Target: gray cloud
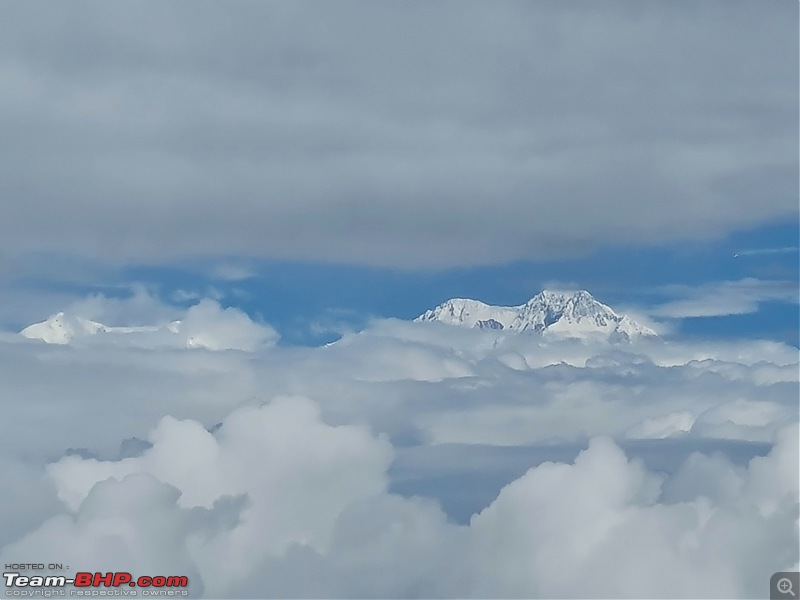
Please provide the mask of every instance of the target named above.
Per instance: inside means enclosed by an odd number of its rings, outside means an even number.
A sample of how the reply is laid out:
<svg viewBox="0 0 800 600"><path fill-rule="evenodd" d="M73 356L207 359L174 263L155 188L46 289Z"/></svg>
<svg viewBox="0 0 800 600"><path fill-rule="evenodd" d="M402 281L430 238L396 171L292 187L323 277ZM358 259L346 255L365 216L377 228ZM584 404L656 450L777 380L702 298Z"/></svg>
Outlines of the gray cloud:
<svg viewBox="0 0 800 600"><path fill-rule="evenodd" d="M707 237L796 214L796 5L721 3L640 5L632 3L492 3L285 3L147 3L125 6L83 2L62 6L28 3L0 8L0 111L3 194L0 251L14 261L35 251L71 255L115 263L235 255L403 266L443 266L571 256L613 242L650 242Z"/></svg>

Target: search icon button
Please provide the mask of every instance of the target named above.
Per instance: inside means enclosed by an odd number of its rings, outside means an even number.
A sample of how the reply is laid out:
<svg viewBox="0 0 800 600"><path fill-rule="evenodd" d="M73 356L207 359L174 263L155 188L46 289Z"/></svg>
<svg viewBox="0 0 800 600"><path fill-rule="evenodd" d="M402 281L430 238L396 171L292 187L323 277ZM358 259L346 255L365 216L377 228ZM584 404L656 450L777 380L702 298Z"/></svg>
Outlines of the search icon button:
<svg viewBox="0 0 800 600"><path fill-rule="evenodd" d="M785 600L789 598L797 598L798 580L799 572L778 572L771 577L770 584L770 600L778 599Z"/></svg>

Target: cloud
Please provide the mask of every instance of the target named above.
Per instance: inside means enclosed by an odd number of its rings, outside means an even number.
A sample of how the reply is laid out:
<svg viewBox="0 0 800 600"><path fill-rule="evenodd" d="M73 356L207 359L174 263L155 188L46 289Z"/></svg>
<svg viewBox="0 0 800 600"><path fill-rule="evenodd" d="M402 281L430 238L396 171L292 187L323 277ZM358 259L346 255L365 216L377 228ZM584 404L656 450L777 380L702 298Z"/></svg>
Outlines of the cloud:
<svg viewBox="0 0 800 600"><path fill-rule="evenodd" d="M105 571L122 570L121 565L127 565L138 573L161 573L165 572L185 574L192 583L190 590L196 594L204 591L196 568L185 552L186 536L199 529L192 514L180 510L175 503L181 492L147 475L133 475L121 481L103 481L94 486L77 515L61 514L48 519L35 531L1 553L5 556L33 553L41 557L45 563L68 561L77 572L76 565L97 565L97 569ZM95 571L93 566L85 570Z"/></svg>
<svg viewBox="0 0 800 600"><path fill-rule="evenodd" d="M474 579L477 595L512 597L745 597L759 594L776 561L789 567L796 559L796 475L783 478L776 474L797 441L797 425L782 431L780 443L767 458L753 460L740 481L745 495L730 494L714 503L698 493L703 481L695 481L691 499L675 503L658 503L664 481L635 461L631 461L607 438L594 439L573 465L547 463L536 468L503 489L495 502L473 519L475 563ZM713 474L732 472L724 459ZM765 469L775 476L767 485L760 486ZM764 503L782 508L772 510L765 522ZM740 537L750 530L747 543ZM760 572L762 580L750 577ZM641 551L644 539L647 551Z"/></svg>
<svg viewBox="0 0 800 600"><path fill-rule="evenodd" d="M745 278L740 280L706 283L696 287L686 286L669 286L664 290L669 294L680 298L652 308L650 312L653 316L665 318L685 318L723 316L758 312L760 304L767 302L775 302L798 303L797 283L789 281L763 280L752 278Z"/></svg>
<svg viewBox="0 0 800 600"><path fill-rule="evenodd" d="M66 457L48 469L57 487L59 496L72 511L84 512L96 483L113 478L123 483L135 474L145 473L180 490L172 502L182 508L211 508L226 497L246 496L247 500L232 528L219 535L196 540L193 552L201 565L209 595L224 594L230 582L249 575L250 570L266 557L283 554L292 544L327 552L336 518L346 505L382 492L386 487L386 470L391 459L391 447L386 441L372 438L365 429L350 426L330 427L320 422L318 408L304 398L281 398L263 407L246 407L233 411L214 436L196 422L163 418L150 437L153 447L139 457L126 459L117 463Z"/></svg>
<svg viewBox="0 0 800 600"><path fill-rule="evenodd" d="M751 596L776 568L790 568L796 560L797 425L782 428L772 453L737 469L724 458L693 455L672 479L647 470L640 461L630 460L610 438L594 438L572 463L543 463L504 487L493 502L463 527L449 523L434 503L387 494L384 471L390 458L389 445L359 429L326 427L307 400L283 399L265 407L238 409L214 436L195 424L163 421L152 435L155 446L141 457L108 466L126 471L111 479L99 462L69 457L50 467L60 494L76 480L95 484L74 496L75 519L57 516L3 552L3 557L48 549L47 555L114 568L166 569L186 574L211 597L263 597L316 595L398 597L422 596L493 597L644 597ZM199 457L193 456L189 446L197 435L206 437ZM222 500L231 492L247 495L243 504ZM581 572L580 579L563 569L564 563Z"/></svg>
<svg viewBox="0 0 800 600"><path fill-rule="evenodd" d="M180 303L191 301L196 301L204 299L212 299L220 302L225 295L223 292L213 287L209 287L206 291L202 292L194 290L178 289L173 292L170 296L170 298L173 302Z"/></svg>
<svg viewBox="0 0 800 600"><path fill-rule="evenodd" d="M63 257L109 265L194 260L217 256L413 267L440 267L575 257L607 244L709 239L761 223L794 220L797 165L795 86L796 7L775 3L766 8L712 1L690 11L668 4L643 9L621 3L600 12L589 4L460 5L456 20L448 3L405 8L348 3L335 7L303 2L279 5L242 2L233 10L180 3L158 9L80 2L44 12L27 5L4 8L0 24L2 126L11 159L0 166L7 201L0 225L0 251L15 265L37 257ZM233 262L216 275L238 279L249 274Z"/></svg>
<svg viewBox="0 0 800 600"><path fill-rule="evenodd" d="M787 253L798 253L798 247L793 246L791 247L763 248L759 249L747 249L738 251L735 255L735 257L746 256L752 256L776 254Z"/></svg>
<svg viewBox="0 0 800 600"><path fill-rule="evenodd" d="M270 326L253 322L245 313L233 307L223 308L214 300L203 300L197 304L189 308L180 323L179 330L181 335L186 336L186 344L190 347L199 347L214 350L237 349L249 351L255 350L264 345L276 343L279 337L276 331Z"/></svg>
<svg viewBox="0 0 800 600"><path fill-rule="evenodd" d="M230 282L234 282L246 280L255 277L256 273L254 269L246 265L230 263L220 263L213 268L211 274L214 279Z"/></svg>
<svg viewBox="0 0 800 600"><path fill-rule="evenodd" d="M67 346L28 343L17 336L0 336L0 375L5 387L0 407L15 418L0 421L0 461L15 483L0 490L0 559L62 562L76 569L187 574L195 597L754 597L774 571L798 565L798 349L776 342L651 340L615 345L544 339L538 336L376 319L364 330L320 348L261 346L238 352L199 352L167 347L140 348L105 342ZM205 326L218 322L237 340L243 316L206 300L183 318ZM120 452L124 439L140 438L136 452Z"/></svg>
<svg viewBox="0 0 800 600"><path fill-rule="evenodd" d="M149 325L155 322L176 319L180 314L178 309L161 301L155 293L141 284L133 284L129 288L118 290L124 294L112 296L101 293L94 293L82 298L76 299L60 308L66 313L112 326L118 325L129 326Z"/></svg>

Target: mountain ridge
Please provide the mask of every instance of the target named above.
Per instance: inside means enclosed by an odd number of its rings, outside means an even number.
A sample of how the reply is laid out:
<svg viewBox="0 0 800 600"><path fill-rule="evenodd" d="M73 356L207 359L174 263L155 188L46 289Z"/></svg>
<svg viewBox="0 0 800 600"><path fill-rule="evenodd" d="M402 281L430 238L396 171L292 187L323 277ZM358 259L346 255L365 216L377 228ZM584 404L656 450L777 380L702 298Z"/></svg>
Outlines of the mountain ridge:
<svg viewBox="0 0 800 600"><path fill-rule="evenodd" d="M62 311L49 316L45 321L34 323L26 327L19 332L23 336L30 339L39 339L51 344L65 345L77 338L105 333L136 333L155 332L165 328L173 333L177 333L180 322L176 321L163 326L108 326L98 322L78 316L67 315Z"/></svg>
<svg viewBox="0 0 800 600"><path fill-rule="evenodd" d="M466 298L452 298L416 317L414 322L436 322L482 329L490 329L521 332L531 332L547 336L584 338L601 335L614 339L628 341L641 337L658 337L657 333L598 301L587 290L557 291L545 289L526 302L516 306L497 306Z"/></svg>

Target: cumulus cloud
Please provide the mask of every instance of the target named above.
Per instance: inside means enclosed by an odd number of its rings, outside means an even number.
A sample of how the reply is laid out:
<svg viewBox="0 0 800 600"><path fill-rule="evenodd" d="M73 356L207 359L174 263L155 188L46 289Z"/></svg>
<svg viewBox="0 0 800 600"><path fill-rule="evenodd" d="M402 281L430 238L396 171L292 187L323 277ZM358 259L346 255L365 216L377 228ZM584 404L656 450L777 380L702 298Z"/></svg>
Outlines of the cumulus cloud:
<svg viewBox="0 0 800 600"><path fill-rule="evenodd" d="M27 4L4 7L1 17L0 112L10 159L0 166L7 197L0 225L0 251L16 264L34 255L77 257L108 264L222 257L242 257L435 267L576 256L605 244L707 239L749 226L796 217L797 130L795 5L710 2L688 9L667 3L645 8L618 2L599 11L590 3L508 3L501 8L480 4L418 4L411 9L388 5L241 2L231 11L214 4L174 3L168 7L100 5L84 1L43 11ZM235 262L216 271L223 278L248 276Z"/></svg>
<svg viewBox="0 0 800 600"><path fill-rule="evenodd" d="M178 328L181 335L186 337L186 344L190 347L200 347L215 350L233 349L254 350L267 343L275 343L278 338L277 332L268 325L254 323L245 313L233 307L221 308L217 302L210 300L203 300L188 309Z"/></svg>
<svg viewBox="0 0 800 600"><path fill-rule="evenodd" d="M266 557L280 555L294 545L327 552L337 516L348 504L377 494L386 489L386 472L393 452L387 441L372 437L366 429L350 426L331 427L321 423L316 405L302 398L281 398L263 407L243 407L231 413L213 436L197 422L164 417L149 438L154 445L140 456L113 463L69 456L48 467L62 501L81 518L95 507L92 497L97 484L111 478L130 488L132 476L146 474L179 490L171 499L172 510L200 507L210 509L226 498L247 497L233 525L221 533L183 541L183 556L194 555L201 566L210 596L224 595L231 582L246 577ZM131 500L136 514L143 512L139 499ZM123 512L129 509L125 503L118 509Z"/></svg>
<svg viewBox="0 0 800 600"><path fill-rule="evenodd" d="M780 442L767 458L753 460L745 471L742 484L753 495L732 493L713 503L696 488L685 502L669 503L658 502L663 482L636 462L630 460L607 438L594 439L573 465L543 464L502 490L496 501L472 520L475 537L477 595L525 597L734 597L760 595L777 563L789 569L796 562L797 494L797 470L776 476L787 454L796 453L797 425L784 429ZM761 486L762 470L770 470L776 477ZM778 507L764 520L764 501ZM717 471L731 471L724 460Z"/></svg>
<svg viewBox="0 0 800 600"><path fill-rule="evenodd" d="M315 595L401 597L442 595L464 597L742 597L757 594L773 570L791 568L797 560L797 425L784 427L771 454L737 470L725 458L693 455L671 480L647 470L640 461L631 461L610 438L594 438L573 463L543 463L504 487L494 501L464 526L451 524L434 503L387 494L385 471L391 455L389 444L356 427L334 428L321 424L311 402L293 397L265 407L238 409L214 436L193 423L162 422L152 435L154 447L139 458L108 464L72 457L63 459L48 469L76 517L56 516L2 552L4 557L46 550L49 557L102 564L104 568L176 569L193 576L194 586L214 597L301 596ZM207 436L197 458L191 456L192 435ZM232 494L245 494L245 503L222 502ZM70 490L76 480L83 483L81 491ZM226 509L228 517L212 516Z"/></svg>
<svg viewBox="0 0 800 600"><path fill-rule="evenodd" d="M181 492L147 475L133 475L119 482L110 480L99 482L92 489L79 513L73 515L61 514L48 519L38 529L2 551L2 556L16 562L11 556L41 555L43 563L54 562L75 565L94 565L88 571L117 571L164 573L186 574L192 583L191 589L195 594L203 592L202 582L197 570L187 558L185 551L186 537L199 527L192 522L193 515L178 508L175 503Z"/></svg>
<svg viewBox="0 0 800 600"><path fill-rule="evenodd" d="M727 343L648 340L614 345L381 319L331 345L315 348L256 346L240 352L200 352L160 346L143 353L135 347L106 343L66 346L27 343L17 336L0 338L0 376L9 392L0 402L15 418L0 422L0 455L15 484L0 490L0 559L63 562L75 569L187 574L194 597L752 597L761 594L772 572L796 567L798 560L798 349L771 342L744 341ZM242 321L208 300L184 319L238 324ZM123 452L120 443L133 437L140 440L133 452Z"/></svg>

